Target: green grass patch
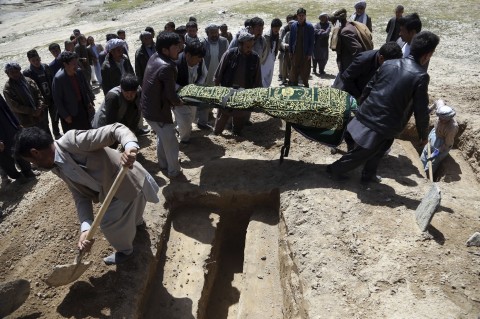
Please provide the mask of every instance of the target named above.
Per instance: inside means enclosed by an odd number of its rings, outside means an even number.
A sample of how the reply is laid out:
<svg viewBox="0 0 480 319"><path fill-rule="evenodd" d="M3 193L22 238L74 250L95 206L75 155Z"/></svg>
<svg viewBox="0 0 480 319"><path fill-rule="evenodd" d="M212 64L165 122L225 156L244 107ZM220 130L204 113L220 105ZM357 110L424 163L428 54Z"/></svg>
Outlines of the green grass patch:
<svg viewBox="0 0 480 319"><path fill-rule="evenodd" d="M143 5L151 2L152 1L140 0L113 0L107 3L106 2L105 7L110 10L126 10L136 8Z"/></svg>

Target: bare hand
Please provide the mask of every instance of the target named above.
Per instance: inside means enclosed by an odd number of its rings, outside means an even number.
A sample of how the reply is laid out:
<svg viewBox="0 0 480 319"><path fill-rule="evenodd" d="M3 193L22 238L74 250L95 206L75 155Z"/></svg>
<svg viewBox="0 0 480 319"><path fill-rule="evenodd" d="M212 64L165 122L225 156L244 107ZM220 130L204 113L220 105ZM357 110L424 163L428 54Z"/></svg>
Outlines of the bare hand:
<svg viewBox="0 0 480 319"><path fill-rule="evenodd" d="M128 148L130 149L126 149L122 154L121 161L122 166L129 167L130 169L133 168L133 165L136 159L136 156L138 152L138 149L136 148Z"/></svg>
<svg viewBox="0 0 480 319"><path fill-rule="evenodd" d="M70 116L68 116L64 119L66 123L71 124L73 120L72 117L73 116L68 115Z"/></svg>
<svg viewBox="0 0 480 319"><path fill-rule="evenodd" d="M89 231L85 231L81 233L78 244L78 247L81 251L88 252L90 251L95 241L95 239L89 240L91 241L86 240L87 234L88 236Z"/></svg>
<svg viewBox="0 0 480 319"><path fill-rule="evenodd" d="M4 143L0 141L0 152L3 152L5 148L5 147Z"/></svg>

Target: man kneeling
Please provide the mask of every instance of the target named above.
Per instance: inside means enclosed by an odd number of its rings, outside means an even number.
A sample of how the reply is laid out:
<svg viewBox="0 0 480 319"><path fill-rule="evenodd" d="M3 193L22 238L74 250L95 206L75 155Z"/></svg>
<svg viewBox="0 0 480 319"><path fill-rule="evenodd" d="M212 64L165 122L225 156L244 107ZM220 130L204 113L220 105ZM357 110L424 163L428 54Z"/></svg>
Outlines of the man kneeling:
<svg viewBox="0 0 480 319"><path fill-rule="evenodd" d="M121 124L117 123L97 129L87 130L71 130L58 140L54 141L51 136L37 127L25 128L16 135L15 154L36 165L41 168L48 169L65 181L72 194L81 226L81 233L77 248L88 252L94 242L85 240L93 220L93 207L92 202L102 202L105 198L122 165L130 168L116 193L101 222L100 226L107 240L117 251L103 260L108 265L122 263L133 256L133 242L136 232L136 226L143 225L143 214L147 200L155 203L159 201L157 196L158 186L148 172L135 160L139 148L136 137L128 128ZM120 142L124 149L123 154L107 146Z"/></svg>

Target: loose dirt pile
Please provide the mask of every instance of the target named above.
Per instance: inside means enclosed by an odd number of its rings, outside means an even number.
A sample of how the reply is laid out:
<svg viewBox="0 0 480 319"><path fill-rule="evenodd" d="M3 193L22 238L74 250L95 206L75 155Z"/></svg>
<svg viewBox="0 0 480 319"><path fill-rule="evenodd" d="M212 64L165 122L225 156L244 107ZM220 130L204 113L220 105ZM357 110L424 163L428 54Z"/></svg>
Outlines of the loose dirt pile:
<svg viewBox="0 0 480 319"><path fill-rule="evenodd" d="M443 201L427 233L421 233L415 223L414 212L430 185L423 175L414 144L415 134L411 126L381 164L379 174L384 177L382 184L365 186L359 183L360 172L354 172L350 181L341 183L330 180L324 170L342 154L331 154L330 149L293 133L290 155L280 166L278 160L284 137L284 122L254 113L254 125L245 129L244 137L212 136L195 128L191 144L181 146L181 164L190 183L170 182L157 168L154 135L140 138L142 156L140 161L154 176L161 188L162 204L146 206L147 228L139 230L135 241L136 259L118 267L106 267L100 259L113 251L100 234L88 259L94 263L80 280L69 286L49 289L42 280L54 266L73 262L79 227L72 198L66 186L50 172L43 172L37 181L22 185L14 183L0 190L0 282L23 278L31 281L32 291L25 304L13 314L11 318L159 318L232 318L476 318L480 313L480 260L478 248L465 246L466 240L480 227L479 148L479 47L475 31L479 25L473 17L479 6L475 1L452 2L427 0L403 2L407 12L418 11L426 28L441 35L441 43L429 66L431 100L442 98L456 108L461 129L455 148L445 162L438 178ZM0 63L15 59L26 67L26 52L35 46L45 62L52 59L46 47L53 41L63 42L74 28L93 35L101 44L106 33L126 28L131 54L140 45L136 35L149 24L159 31L168 20L180 23L193 14L198 18L201 30L209 21L228 22L233 33L247 17L259 15L269 22L278 11L281 18L301 5L306 7L310 22L321 11L330 12L342 6L351 9L352 3L345 1L326 1L320 9L318 2L297 3L272 1L163 1L146 2L126 13L104 9L109 5L132 5L136 2L70 1L0 1ZM371 0L366 11L373 17L375 45L379 48L384 38L384 28L396 3ZM336 69L332 53L323 79L313 76L312 85L330 85ZM99 93L95 105L100 106L103 96ZM0 71L0 84L5 83L5 74Z"/></svg>

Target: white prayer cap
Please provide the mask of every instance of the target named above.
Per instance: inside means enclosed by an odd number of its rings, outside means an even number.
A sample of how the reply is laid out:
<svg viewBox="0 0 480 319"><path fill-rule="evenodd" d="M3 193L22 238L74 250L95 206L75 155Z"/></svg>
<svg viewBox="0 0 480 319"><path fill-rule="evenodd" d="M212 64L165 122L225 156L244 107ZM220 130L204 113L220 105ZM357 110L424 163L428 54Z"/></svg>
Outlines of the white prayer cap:
<svg viewBox="0 0 480 319"><path fill-rule="evenodd" d="M324 12L320 13L321 14L317 17L319 18L323 16L326 16L328 19L328 13Z"/></svg>
<svg viewBox="0 0 480 319"><path fill-rule="evenodd" d="M209 30L216 30L214 29L218 30L220 27L220 26L214 23L210 23L210 25L209 23L205 29L205 31L207 34Z"/></svg>
<svg viewBox="0 0 480 319"><path fill-rule="evenodd" d="M152 36L151 35L153 34L147 31L142 31L140 34L139 39L142 40L143 38L144 37L148 35Z"/></svg>
<svg viewBox="0 0 480 319"><path fill-rule="evenodd" d="M456 114L456 112L449 106L443 104L438 103L437 106L436 115L440 118L445 119L449 119L453 118Z"/></svg>

